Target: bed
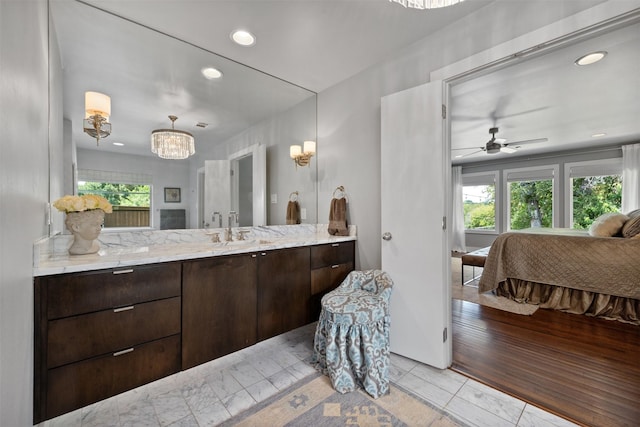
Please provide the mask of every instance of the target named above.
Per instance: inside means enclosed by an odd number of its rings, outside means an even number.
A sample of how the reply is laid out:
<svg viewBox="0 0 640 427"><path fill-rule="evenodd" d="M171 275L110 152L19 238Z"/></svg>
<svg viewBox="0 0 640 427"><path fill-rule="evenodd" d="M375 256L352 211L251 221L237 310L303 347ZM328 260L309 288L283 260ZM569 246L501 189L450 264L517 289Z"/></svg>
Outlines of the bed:
<svg viewBox="0 0 640 427"><path fill-rule="evenodd" d="M594 237L583 231L564 229L528 229L523 231L502 233L490 248L479 284L479 293L493 291L498 295L507 297L518 302L536 304L541 307L619 320L640 325L640 238Z"/></svg>

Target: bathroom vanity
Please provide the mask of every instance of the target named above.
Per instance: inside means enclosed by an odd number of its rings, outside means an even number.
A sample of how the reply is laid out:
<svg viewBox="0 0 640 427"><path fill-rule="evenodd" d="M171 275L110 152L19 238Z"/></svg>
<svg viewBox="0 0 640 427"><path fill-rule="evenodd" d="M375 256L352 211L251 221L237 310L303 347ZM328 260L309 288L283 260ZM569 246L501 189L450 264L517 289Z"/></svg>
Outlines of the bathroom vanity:
<svg viewBox="0 0 640 427"><path fill-rule="evenodd" d="M34 306L35 310L34 387L34 424L46 420L147 383L220 357L317 320L322 295L334 288L354 269L355 235L336 237L326 234L326 226L306 226L248 227L247 240L230 242L213 243L207 230L153 231L136 233L103 233L100 253L91 255L69 256L64 253L65 235L34 248Z"/></svg>

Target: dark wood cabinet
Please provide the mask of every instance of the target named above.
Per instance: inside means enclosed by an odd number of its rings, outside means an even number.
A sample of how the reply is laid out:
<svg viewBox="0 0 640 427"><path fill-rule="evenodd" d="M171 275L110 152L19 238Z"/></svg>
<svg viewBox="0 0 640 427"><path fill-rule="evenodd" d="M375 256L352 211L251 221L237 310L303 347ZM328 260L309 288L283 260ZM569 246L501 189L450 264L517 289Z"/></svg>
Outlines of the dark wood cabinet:
<svg viewBox="0 0 640 427"><path fill-rule="evenodd" d="M324 295L337 287L355 267L355 241L344 242L312 246L311 249L311 283L310 312L311 320L314 321L318 319L321 309L321 300Z"/></svg>
<svg viewBox="0 0 640 427"><path fill-rule="evenodd" d="M354 267L355 242L347 242L290 248L114 269L36 277L34 281L34 423L38 423L144 384L223 356L317 320L322 295L336 287Z"/></svg>
<svg viewBox="0 0 640 427"><path fill-rule="evenodd" d="M180 368L181 326L181 263L166 263L128 268L39 277L34 280L35 314L34 391L34 424L177 372Z"/></svg>
<svg viewBox="0 0 640 427"><path fill-rule="evenodd" d="M182 368L187 369L252 345L256 342L257 306L257 254L247 254L216 257L183 263L182 360Z"/></svg>
<svg viewBox="0 0 640 427"><path fill-rule="evenodd" d="M258 342L304 325L311 321L309 308L310 292L310 252L309 247L302 247L273 251L259 252L258 261L258 302L257 306L258 318Z"/></svg>

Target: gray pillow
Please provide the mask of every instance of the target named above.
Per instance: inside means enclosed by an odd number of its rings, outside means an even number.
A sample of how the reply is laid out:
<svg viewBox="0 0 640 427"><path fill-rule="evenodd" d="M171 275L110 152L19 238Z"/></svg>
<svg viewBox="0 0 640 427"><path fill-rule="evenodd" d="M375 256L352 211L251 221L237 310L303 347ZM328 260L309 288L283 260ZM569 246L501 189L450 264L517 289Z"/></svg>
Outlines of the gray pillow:
<svg viewBox="0 0 640 427"><path fill-rule="evenodd" d="M633 218L635 218L640 217L640 209L636 209L628 213L627 216L632 219Z"/></svg>
<svg viewBox="0 0 640 427"><path fill-rule="evenodd" d="M635 217L631 217L631 219L627 220L622 228L622 235L626 238L630 238L640 234L640 215Z"/></svg>

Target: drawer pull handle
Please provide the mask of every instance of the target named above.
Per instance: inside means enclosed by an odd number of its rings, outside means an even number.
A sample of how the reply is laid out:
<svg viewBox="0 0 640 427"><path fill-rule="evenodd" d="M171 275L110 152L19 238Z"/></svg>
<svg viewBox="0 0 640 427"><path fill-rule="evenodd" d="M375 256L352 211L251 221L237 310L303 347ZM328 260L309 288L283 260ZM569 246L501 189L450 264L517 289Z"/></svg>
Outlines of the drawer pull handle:
<svg viewBox="0 0 640 427"><path fill-rule="evenodd" d="M122 307L118 308L114 308L113 311L115 313L117 313L134 309L134 305L132 305L130 306Z"/></svg>
<svg viewBox="0 0 640 427"><path fill-rule="evenodd" d="M261 255L262 256L266 256L266 252L262 252Z"/></svg>
<svg viewBox="0 0 640 427"><path fill-rule="evenodd" d="M115 357L123 355L134 351L134 348L129 348L127 349L113 353L114 358Z"/></svg>
<svg viewBox="0 0 640 427"><path fill-rule="evenodd" d="M252 254L251 256L252 258L256 258L258 256L256 254Z"/></svg>
<svg viewBox="0 0 640 427"><path fill-rule="evenodd" d="M337 243L335 243L330 246L334 247L337 247L341 244Z"/></svg>
<svg viewBox="0 0 640 427"><path fill-rule="evenodd" d="M126 270L121 270L113 271L113 273L114 275L119 274L124 274L131 273L135 270L131 269L124 269Z"/></svg>
<svg viewBox="0 0 640 427"><path fill-rule="evenodd" d="M339 268L339 265L332 265L331 268L334 269Z"/></svg>

